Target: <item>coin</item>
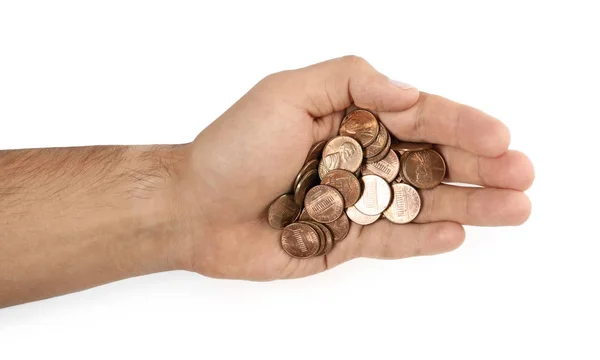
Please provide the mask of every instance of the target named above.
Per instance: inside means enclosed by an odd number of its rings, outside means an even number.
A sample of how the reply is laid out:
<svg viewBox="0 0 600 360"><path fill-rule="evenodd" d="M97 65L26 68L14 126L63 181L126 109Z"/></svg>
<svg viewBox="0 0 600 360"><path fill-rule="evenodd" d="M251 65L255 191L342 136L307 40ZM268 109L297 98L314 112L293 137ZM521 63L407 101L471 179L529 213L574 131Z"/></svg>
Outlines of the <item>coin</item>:
<svg viewBox="0 0 600 360"><path fill-rule="evenodd" d="M308 214L305 208L304 208L301 213L298 219L300 221L314 221Z"/></svg>
<svg viewBox="0 0 600 360"><path fill-rule="evenodd" d="M293 188L291 189L296 189L298 183L301 179L309 170L318 168L319 162L319 161L315 159L306 162L298 173L294 182Z"/></svg>
<svg viewBox="0 0 600 360"><path fill-rule="evenodd" d="M388 139L385 145L383 150L378 154L372 157L368 158L365 159L366 163L378 162L379 161L383 159L387 155L390 150L391 144L392 144L391 137L392 136L388 136Z"/></svg>
<svg viewBox="0 0 600 360"><path fill-rule="evenodd" d="M351 137L345 136L339 136L332 139L325 145L321 162L324 169L322 172L324 176L328 171L336 169L342 169L354 172L360 168L363 158L363 152L359 143Z"/></svg>
<svg viewBox="0 0 600 360"><path fill-rule="evenodd" d="M327 140L323 140L316 143L312 146L308 153L305 163L307 163L312 160L315 160L321 157L321 154L324 147L327 142Z"/></svg>
<svg viewBox="0 0 600 360"><path fill-rule="evenodd" d="M317 251L314 256L320 256L325 247L326 239L326 238L325 234L322 229L317 222L313 221L308 221L304 222L300 222L308 225L312 227L317 233L319 240L319 246Z"/></svg>
<svg viewBox="0 0 600 360"><path fill-rule="evenodd" d="M340 135L349 136L357 140L363 147L367 147L375 141L379 131L379 123L375 116L370 111L360 109L351 112L346 115L340 127Z"/></svg>
<svg viewBox="0 0 600 360"><path fill-rule="evenodd" d="M374 175L366 175L361 178L363 185L363 193L362 195L355 205L356 209L366 215L378 215L384 211L389 205L391 197L391 191L387 182L381 177Z"/></svg>
<svg viewBox="0 0 600 360"><path fill-rule="evenodd" d="M314 225L318 226L322 232L324 237L323 240L323 247L319 253L317 253L317 255L321 255L329 253L330 252L332 248L334 243L333 236L331 230L324 225L316 222L315 221Z"/></svg>
<svg viewBox="0 0 600 360"><path fill-rule="evenodd" d="M373 223L379 219L380 215L376 215L372 216L363 214L363 213L358 210L357 210L355 206L352 206L346 209L346 213L349 219L356 223L360 225L368 225Z"/></svg>
<svg viewBox="0 0 600 360"><path fill-rule="evenodd" d="M365 163L361 168L363 176L366 175L377 175L381 177L390 183L397 177L400 167L400 163L397 154L393 151L389 151L386 157L381 160L377 162L369 163Z"/></svg>
<svg viewBox="0 0 600 360"><path fill-rule="evenodd" d="M358 109L359 109L353 102L345 111L345 115ZM347 120L345 116L342 120L342 123L345 121L343 120Z"/></svg>
<svg viewBox="0 0 600 360"><path fill-rule="evenodd" d="M335 244L343 240L348 234L350 230L350 225L349 220L346 214L342 212L342 215L338 219L331 223L324 225L329 229L333 235L333 240Z"/></svg>
<svg viewBox="0 0 600 360"><path fill-rule="evenodd" d="M403 178L407 182L420 189L431 189L440 184L444 178L446 171L446 165L441 155L431 148L426 150L412 151L405 154L402 163Z"/></svg>
<svg viewBox="0 0 600 360"><path fill-rule="evenodd" d="M340 192L344 200L345 208L354 205L361 195L361 186L356 176L352 173L346 170L336 169L337 170L332 170L326 174L322 180L321 184L331 186Z"/></svg>
<svg viewBox="0 0 600 360"><path fill-rule="evenodd" d="M306 173L298 183L295 189L294 197L295 201L298 206L302 206L305 197L308 190L319 183L319 178L317 169L311 169Z"/></svg>
<svg viewBox="0 0 600 360"><path fill-rule="evenodd" d="M391 148L396 151L400 152L400 151L404 152L415 151L424 150L432 148L432 144L427 143L409 142L399 141L393 143Z"/></svg>
<svg viewBox="0 0 600 360"><path fill-rule="evenodd" d="M338 219L342 214L344 207L344 203L343 198L339 191L332 187L327 185L317 185L309 190L306 196L304 204L308 214L311 218L321 223L329 223Z"/></svg>
<svg viewBox="0 0 600 360"><path fill-rule="evenodd" d="M278 229L282 229L296 220L300 213L301 207L296 204L294 200L294 195L290 194L285 194L277 198L270 206L268 210L268 221L271 227Z"/></svg>
<svg viewBox="0 0 600 360"><path fill-rule="evenodd" d="M320 243L317 231L310 226L304 223L293 223L286 226L283 230L281 237L281 243L283 250L291 256L297 258L305 258L310 257L316 254L319 248Z"/></svg>
<svg viewBox="0 0 600 360"><path fill-rule="evenodd" d="M365 148L364 153L365 158L371 158L375 156L380 154L384 149L388 141L389 136L390 136L385 126L380 123L379 127L379 131L377 136L374 142Z"/></svg>
<svg viewBox="0 0 600 360"><path fill-rule="evenodd" d="M393 196L391 204L383 213L384 217L392 222L398 224L403 224L408 223L415 219L419 212L421 207L421 200L417 190L407 184L397 183L392 185L393 192Z"/></svg>

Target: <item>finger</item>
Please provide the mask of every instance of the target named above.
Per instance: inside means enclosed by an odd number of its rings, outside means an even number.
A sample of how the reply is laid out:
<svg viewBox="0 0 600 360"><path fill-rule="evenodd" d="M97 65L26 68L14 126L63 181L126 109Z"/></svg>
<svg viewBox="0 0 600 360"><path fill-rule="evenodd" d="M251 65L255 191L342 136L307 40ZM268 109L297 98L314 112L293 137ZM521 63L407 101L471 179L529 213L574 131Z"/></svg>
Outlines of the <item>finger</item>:
<svg viewBox="0 0 600 360"><path fill-rule="evenodd" d="M494 158L483 157L451 146L439 146L435 149L440 152L445 160L447 165L447 181L454 182L466 183L483 186L518 190L523 191L528 189L531 185L534 179L534 169L532 164L528 157L521 152L510 150L504 154Z"/></svg>
<svg viewBox="0 0 600 360"><path fill-rule="evenodd" d="M382 259L397 259L414 256L425 255L432 255L450 251L455 249L463 243L465 236L464 228L459 224L452 222L440 222L424 224L413 224L397 225L385 220L380 220L371 225L363 226L354 224L356 235L351 237L352 233L342 242L336 245L333 250L327 257L331 266L358 257L364 257Z"/></svg>
<svg viewBox="0 0 600 360"><path fill-rule="evenodd" d="M478 155L496 157L507 151L510 140L509 130L502 122L474 108L451 101L442 97L425 93L421 93L417 103L408 110L399 112L384 112L379 114L381 120L395 136L402 140L425 142L448 145L460 148Z"/></svg>
<svg viewBox="0 0 600 360"><path fill-rule="evenodd" d="M421 210L415 221L419 223L442 221L453 221L464 225L497 226L520 225L527 220L531 212L531 204L527 196L522 192L507 189L464 187L445 185L441 185L431 190L420 190L421 200Z"/></svg>
<svg viewBox="0 0 600 360"><path fill-rule="evenodd" d="M372 67L368 62L358 56L347 56L320 63L300 69L278 73L267 78L267 84L271 81L278 86L272 86L273 89L280 89L272 96L283 96L288 101L304 109L313 117L321 117L344 109L354 102L357 106L375 111L402 111L415 104L419 96L417 89L391 81Z"/></svg>

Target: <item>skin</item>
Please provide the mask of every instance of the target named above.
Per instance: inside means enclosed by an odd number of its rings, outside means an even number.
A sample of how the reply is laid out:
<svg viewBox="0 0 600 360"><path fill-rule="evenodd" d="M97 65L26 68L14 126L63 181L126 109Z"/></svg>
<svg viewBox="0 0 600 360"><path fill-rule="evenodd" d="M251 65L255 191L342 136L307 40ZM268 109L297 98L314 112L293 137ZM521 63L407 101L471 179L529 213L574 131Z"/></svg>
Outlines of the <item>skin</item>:
<svg viewBox="0 0 600 360"><path fill-rule="evenodd" d="M530 216L531 204L523 192L533 183L534 173L530 160L520 152L508 150L511 135L504 124L483 112L416 89L397 86L361 58L350 56L267 76L188 144L156 146L94 147L1 151L0 156L0 306L8 306L76 291L134 276L178 269L193 271L210 277L254 280L258 281L302 277L321 272L357 257L394 259L447 252L461 246L465 237L463 225L492 226L520 225ZM401 140L432 142L448 162L448 181L481 185L469 188L446 185L422 192L423 208L414 223L399 226L383 220L368 226L352 225L349 235L326 256L300 260L285 255L279 243L280 231L272 230L266 220L266 210L274 198L288 191L312 143L336 136L345 109L352 104L375 111L392 134Z"/></svg>

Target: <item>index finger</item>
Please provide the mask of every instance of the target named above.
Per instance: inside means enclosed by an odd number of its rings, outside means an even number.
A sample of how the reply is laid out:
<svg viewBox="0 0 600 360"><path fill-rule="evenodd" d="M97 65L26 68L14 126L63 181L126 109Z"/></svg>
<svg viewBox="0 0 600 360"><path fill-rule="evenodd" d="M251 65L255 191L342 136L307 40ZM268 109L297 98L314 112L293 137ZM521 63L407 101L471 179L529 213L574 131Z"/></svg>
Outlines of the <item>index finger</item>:
<svg viewBox="0 0 600 360"><path fill-rule="evenodd" d="M508 128L499 120L479 110L447 99L439 96L422 92L416 104L404 111L398 112L380 112L379 115L381 120L394 135L401 140L441 144L461 148L475 154L488 157L495 157L507 152L510 141L510 134Z"/></svg>

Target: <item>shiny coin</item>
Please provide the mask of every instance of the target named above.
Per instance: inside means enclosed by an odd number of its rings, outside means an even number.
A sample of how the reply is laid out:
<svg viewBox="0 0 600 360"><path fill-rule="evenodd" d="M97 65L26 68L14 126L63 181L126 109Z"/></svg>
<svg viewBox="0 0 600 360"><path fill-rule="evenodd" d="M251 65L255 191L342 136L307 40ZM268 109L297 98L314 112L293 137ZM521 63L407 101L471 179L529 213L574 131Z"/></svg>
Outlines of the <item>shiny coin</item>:
<svg viewBox="0 0 600 360"><path fill-rule="evenodd" d="M401 152L417 151L422 150L430 149L432 148L432 144L427 143L407 142L402 141L398 141L393 143L391 148L396 151Z"/></svg>
<svg viewBox="0 0 600 360"><path fill-rule="evenodd" d="M366 215L372 215L372 216L381 214L389 205L391 198L391 189L385 179L375 175L366 175L361 178L363 185L363 193L362 195L355 205L356 209Z"/></svg>
<svg viewBox="0 0 600 360"><path fill-rule="evenodd" d="M332 232L333 236L333 240L335 244L343 240L348 234L350 229L350 225L349 220L346 214L342 212L342 214L338 219L333 222L324 225Z"/></svg>
<svg viewBox="0 0 600 360"><path fill-rule="evenodd" d="M284 228L281 237L281 243L283 250L291 256L297 258L307 258L315 255L319 249L320 243L317 231L312 227L304 223L292 223Z"/></svg>
<svg viewBox="0 0 600 360"><path fill-rule="evenodd" d="M302 206L305 197L308 190L314 186L319 184L319 177L317 169L311 169L306 173L298 183L295 189L294 195L295 201L298 206Z"/></svg>
<svg viewBox="0 0 600 360"><path fill-rule="evenodd" d="M375 141L379 131L379 123L374 115L370 111L360 109L351 112L346 115L340 127L340 135L349 136L357 140L363 147L367 147Z"/></svg>
<svg viewBox="0 0 600 360"><path fill-rule="evenodd" d="M378 154L372 157L368 158L365 159L366 163L371 163L380 161L384 158L386 157L390 150L392 142L391 140L391 136L388 136L387 141L385 145L383 150Z"/></svg>
<svg viewBox="0 0 600 360"><path fill-rule="evenodd" d="M373 215L375 216L366 215L357 210L355 206L353 206L346 209L346 213L349 219L353 221L355 223L361 225L368 225L373 223L379 219L381 215Z"/></svg>
<svg viewBox="0 0 600 360"><path fill-rule="evenodd" d="M307 163L312 160L315 160L321 157L322 152L325 145L327 141L323 140L314 144L309 151L307 157L305 161L305 163Z"/></svg>
<svg viewBox="0 0 600 360"><path fill-rule="evenodd" d="M282 229L296 220L300 213L301 207L296 204L294 199L294 195L290 194L286 194L277 198L270 206L268 210L268 221L271 227L278 229Z"/></svg>
<svg viewBox="0 0 600 360"><path fill-rule="evenodd" d="M392 185L393 195L392 201L390 205L383 213L384 217L392 222L398 224L403 224L408 223L415 219L419 212L421 207L421 199L416 189L407 184L398 183Z"/></svg>
<svg viewBox="0 0 600 360"><path fill-rule="evenodd" d="M377 136L374 142L370 145L365 148L364 153L365 158L371 158L380 154L385 148L390 136L385 126L384 126L380 122L379 127L379 131Z"/></svg>
<svg viewBox="0 0 600 360"><path fill-rule="evenodd" d="M325 185L317 185L309 190L306 195L304 204L308 214L313 219L321 223L329 223L338 219L342 214L344 207L344 203L342 195L333 187Z"/></svg>
<svg viewBox="0 0 600 360"><path fill-rule="evenodd" d="M397 177L400 167L400 163L397 154L393 151L389 151L386 157L381 160L377 162L369 163L365 163L362 167L362 175L376 175L381 177L390 183Z"/></svg>
<svg viewBox="0 0 600 360"><path fill-rule="evenodd" d="M332 170L326 174L322 180L322 184L332 186L340 192L344 200L345 208L354 205L358 200L361 194L361 185L356 176L352 173L346 170L336 169L337 170Z"/></svg>
<svg viewBox="0 0 600 360"><path fill-rule="evenodd" d="M403 157L402 165L403 177L406 182L420 189L431 189L440 184L445 177L446 169L445 163L441 155L431 148L426 150L414 151L406 153Z"/></svg>
<svg viewBox="0 0 600 360"><path fill-rule="evenodd" d="M317 169L319 164L318 160L314 159L307 162L306 162L297 175L294 182L293 189L297 189L298 183L307 172L313 169Z"/></svg>
<svg viewBox="0 0 600 360"><path fill-rule="evenodd" d="M323 171L319 170L324 176L328 171L336 169L342 169L354 172L360 168L363 158L363 152L359 143L351 137L345 136L339 136L328 141L323 151L323 157L321 161L323 167Z"/></svg>

